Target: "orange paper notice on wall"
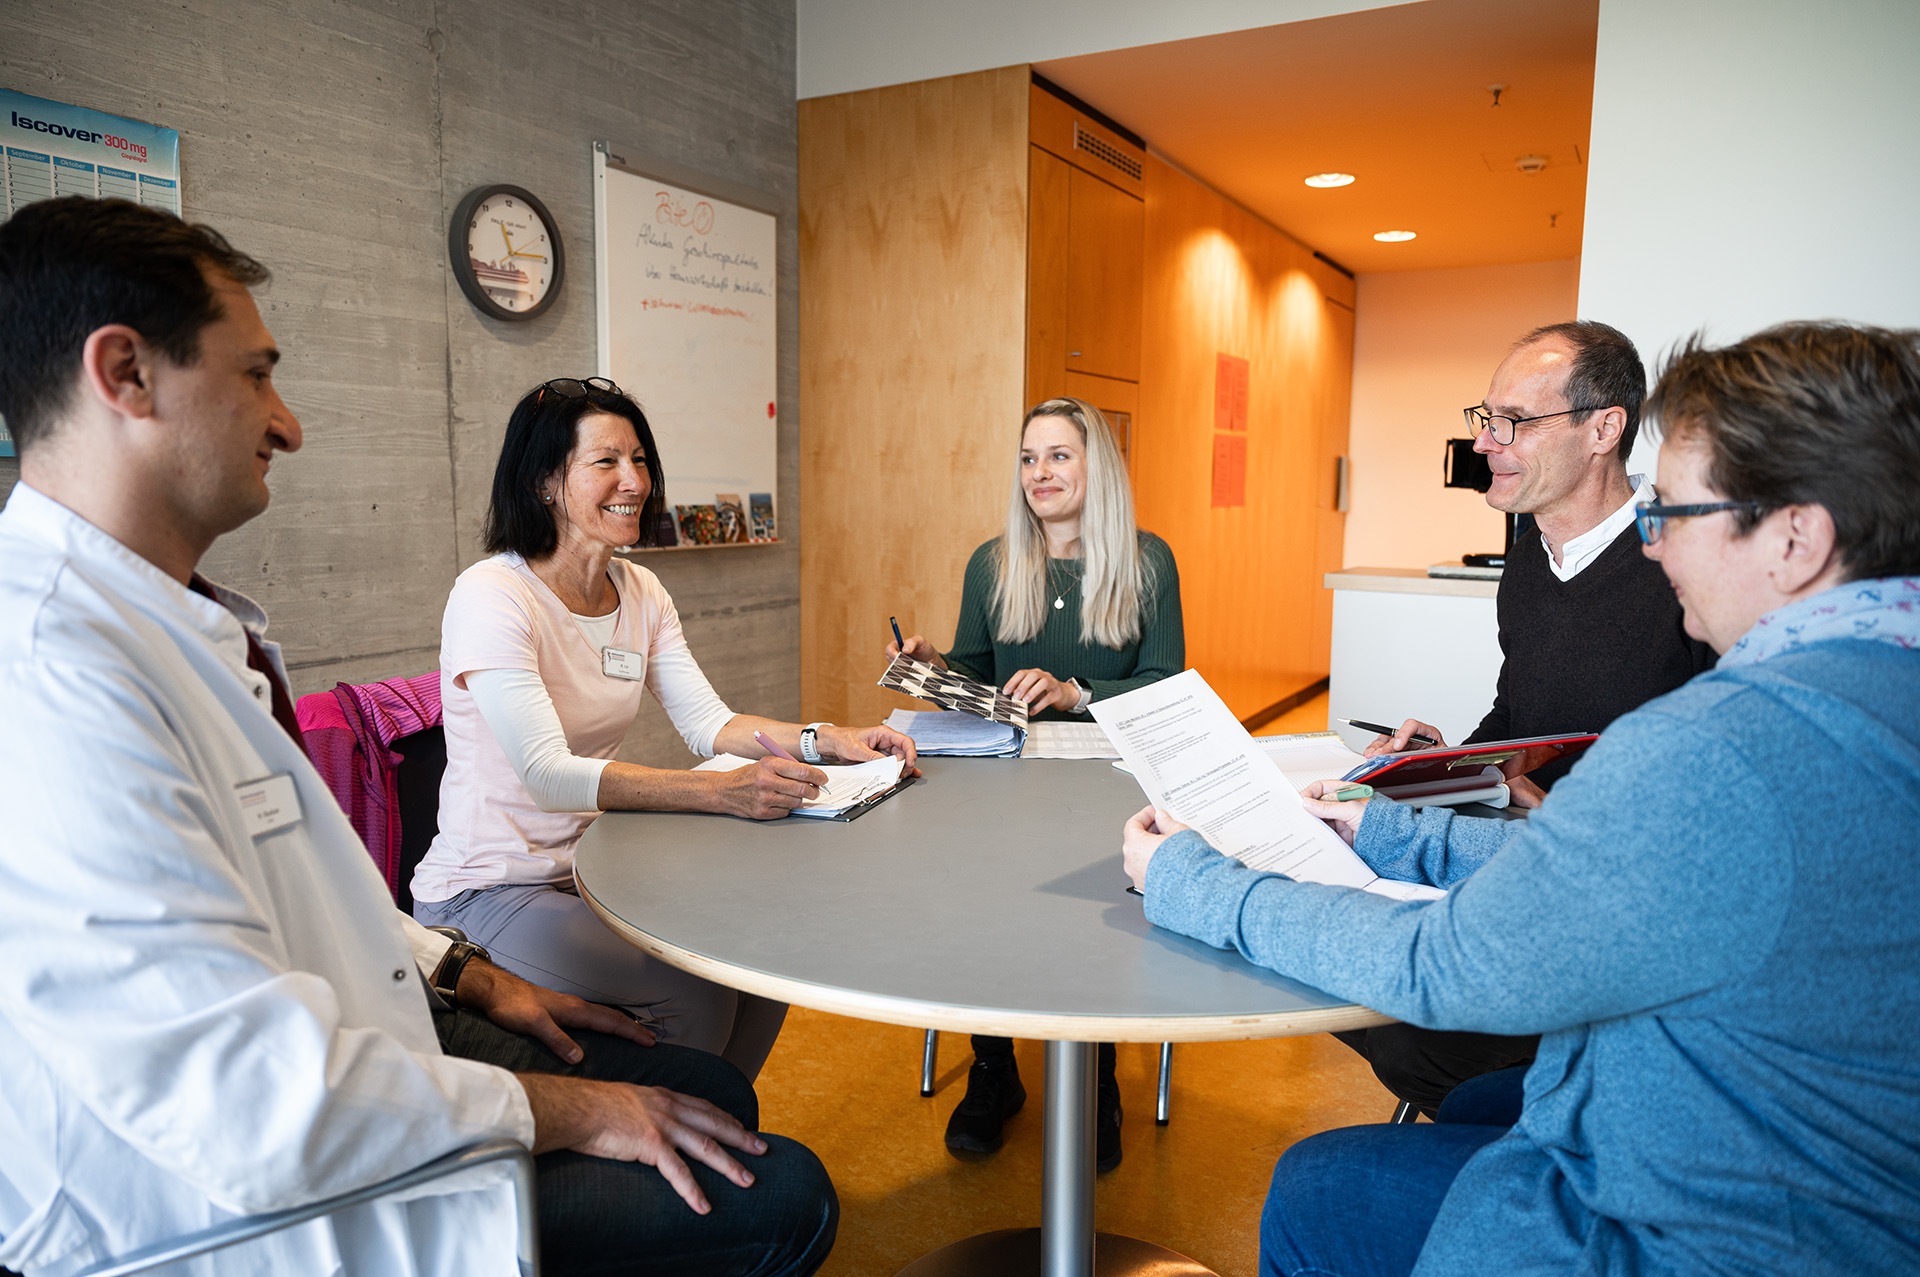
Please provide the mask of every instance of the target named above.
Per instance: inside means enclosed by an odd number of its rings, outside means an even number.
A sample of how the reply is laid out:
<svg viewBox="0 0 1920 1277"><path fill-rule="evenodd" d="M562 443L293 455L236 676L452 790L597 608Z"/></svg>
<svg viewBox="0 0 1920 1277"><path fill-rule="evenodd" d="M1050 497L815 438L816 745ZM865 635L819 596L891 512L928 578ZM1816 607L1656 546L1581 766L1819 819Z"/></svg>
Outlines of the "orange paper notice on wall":
<svg viewBox="0 0 1920 1277"><path fill-rule="evenodd" d="M1245 359L1221 353L1216 357L1215 430L1244 432L1247 427L1249 392L1249 362Z"/></svg>
<svg viewBox="0 0 1920 1277"><path fill-rule="evenodd" d="M1245 506L1245 478L1247 451L1247 437L1243 434L1216 434L1214 438L1212 480L1212 506L1216 508Z"/></svg>

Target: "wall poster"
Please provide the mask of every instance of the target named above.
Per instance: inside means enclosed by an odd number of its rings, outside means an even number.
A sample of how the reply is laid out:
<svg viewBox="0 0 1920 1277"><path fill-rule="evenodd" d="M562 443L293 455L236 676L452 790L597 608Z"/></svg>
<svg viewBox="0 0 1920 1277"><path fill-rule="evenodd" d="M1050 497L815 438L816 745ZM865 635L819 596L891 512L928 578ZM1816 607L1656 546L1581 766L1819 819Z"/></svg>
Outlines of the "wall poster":
<svg viewBox="0 0 1920 1277"><path fill-rule="evenodd" d="M0 107L6 114L0 125L0 222L9 218L26 204L59 196L77 195L122 198L180 215L179 132L115 115L60 103L0 88ZM0 456L14 456L13 441L0 418Z"/></svg>

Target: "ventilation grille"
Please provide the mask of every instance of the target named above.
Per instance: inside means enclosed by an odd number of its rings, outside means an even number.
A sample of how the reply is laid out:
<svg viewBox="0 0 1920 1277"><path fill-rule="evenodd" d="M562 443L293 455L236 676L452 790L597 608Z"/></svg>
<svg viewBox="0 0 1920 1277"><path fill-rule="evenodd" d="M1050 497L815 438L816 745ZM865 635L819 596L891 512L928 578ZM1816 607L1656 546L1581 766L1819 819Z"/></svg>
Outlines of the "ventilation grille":
<svg viewBox="0 0 1920 1277"><path fill-rule="evenodd" d="M1143 167L1139 160L1112 145L1100 137L1083 129L1077 119L1074 123L1074 147L1113 166L1137 181L1142 179Z"/></svg>

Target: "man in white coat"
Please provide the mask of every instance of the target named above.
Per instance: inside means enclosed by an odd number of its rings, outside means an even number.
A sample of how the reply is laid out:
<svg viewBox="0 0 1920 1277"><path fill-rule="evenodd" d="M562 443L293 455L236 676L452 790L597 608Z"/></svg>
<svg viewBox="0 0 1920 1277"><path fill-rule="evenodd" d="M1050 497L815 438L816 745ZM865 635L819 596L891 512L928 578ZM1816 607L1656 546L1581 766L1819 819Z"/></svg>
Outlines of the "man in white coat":
<svg viewBox="0 0 1920 1277"><path fill-rule="evenodd" d="M513 1137L539 1155L542 1254L552 1270L810 1273L826 1258L838 1219L832 1188L816 1158L791 1140L759 1135L752 1087L717 1056L660 1045L623 1014L527 984L403 917L299 743L278 652L257 605L199 579L194 567L213 541L266 509L268 465L301 445L301 428L272 385L278 352L248 290L267 273L212 231L121 201L62 199L29 206L0 227L0 405L21 453L21 478L0 515L0 1183L0 1265L33 1274L64 1272L232 1217L300 1204L378 1181L484 1138ZM215 1255L195 1271L282 1273L513 1273L515 1225L510 1193L496 1177L402 1202L380 1201Z"/></svg>

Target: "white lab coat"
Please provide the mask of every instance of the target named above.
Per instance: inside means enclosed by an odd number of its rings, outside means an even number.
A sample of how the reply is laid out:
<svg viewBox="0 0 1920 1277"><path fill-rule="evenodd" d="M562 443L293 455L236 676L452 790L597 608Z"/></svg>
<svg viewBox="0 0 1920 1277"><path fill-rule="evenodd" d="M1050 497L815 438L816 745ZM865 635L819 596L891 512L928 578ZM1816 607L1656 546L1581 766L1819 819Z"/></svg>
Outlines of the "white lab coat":
<svg viewBox="0 0 1920 1277"><path fill-rule="evenodd" d="M0 516L0 1266L57 1274L228 1218L302 1203L377 1181L483 1138L534 1138L526 1093L507 1071L441 1053L418 972L446 943L399 914L358 838L300 748L272 718L265 677L247 669L245 635L233 612L191 592L66 508L20 483ZM192 1272L506 1274L515 1271L512 1196L502 1175L479 1173L453 1191L363 1207L200 1261ZM303 817L289 828L250 837L235 787L280 773L293 777ZM227 596L256 630L265 618L241 596Z"/></svg>

